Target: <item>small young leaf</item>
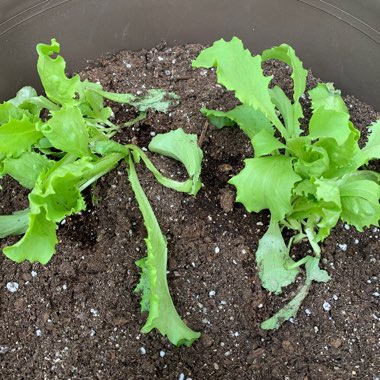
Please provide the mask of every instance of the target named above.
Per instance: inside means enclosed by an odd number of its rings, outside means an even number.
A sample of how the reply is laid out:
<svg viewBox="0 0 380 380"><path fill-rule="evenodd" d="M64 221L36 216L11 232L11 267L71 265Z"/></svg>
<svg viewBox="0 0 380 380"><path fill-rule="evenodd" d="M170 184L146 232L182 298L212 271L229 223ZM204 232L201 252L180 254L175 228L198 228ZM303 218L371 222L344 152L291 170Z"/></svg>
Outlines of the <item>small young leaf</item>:
<svg viewBox="0 0 380 380"><path fill-rule="evenodd" d="M226 126L232 126L237 124L246 135L251 139L262 130L266 130L273 133L274 131L272 124L263 113L250 106L244 105L240 105L226 112L215 110L211 110L204 108L201 109L202 114L209 118L209 122L219 128Z"/></svg>
<svg viewBox="0 0 380 380"><path fill-rule="evenodd" d="M346 113L326 109L322 107L317 109L313 114L310 120L309 129L309 137L312 139L322 138L326 138L330 137L335 139L338 145L342 145L346 141L349 136L351 132L349 121L349 115Z"/></svg>
<svg viewBox="0 0 380 380"><path fill-rule="evenodd" d="M282 134L287 135L286 131L276 114L274 105L271 101L268 88L271 77L264 77L261 65L261 57L258 55L253 58L249 50L245 49L241 41L234 36L231 41L227 42L222 39L216 42L210 47L202 51L192 64L196 68L203 67L207 68L216 67L216 71L219 83L225 86L228 90L235 91L236 97L245 105L250 106L262 112Z"/></svg>
<svg viewBox="0 0 380 380"><path fill-rule="evenodd" d="M245 168L237 175L231 178L229 183L235 186L237 190L237 194L236 201L242 203L250 213L253 211L258 212L264 209L269 209L272 215L275 220L282 220L291 209L291 205L290 201L294 184L302 178L293 171L292 158L279 155L277 156L259 157L245 160Z"/></svg>
<svg viewBox="0 0 380 380"><path fill-rule="evenodd" d="M12 104L8 102L3 102L5 103L0 104L0 126L9 122L13 120L20 120L24 118L29 119L29 116L27 111L23 110Z"/></svg>
<svg viewBox="0 0 380 380"><path fill-rule="evenodd" d="M78 90L80 79L78 74L69 79L65 72L66 64L62 56L58 55L55 59L51 57L55 54L59 54L60 50L60 44L54 39L51 40L51 45L41 44L37 45L38 60L37 69L43 86L48 97L55 102L67 106L78 102L74 99Z"/></svg>
<svg viewBox="0 0 380 380"><path fill-rule="evenodd" d="M185 167L189 176L193 181L193 185L191 194L196 194L201 185L199 178L201 170L201 165L203 154L197 143L197 136L193 134L186 134L181 127L179 129L163 134L156 135L150 143L148 147L150 151L172 158L182 163Z"/></svg>
<svg viewBox="0 0 380 380"><path fill-rule="evenodd" d="M264 156L270 154L277 149L286 148L286 146L280 142L277 138L273 136L273 131L269 132L269 131L263 128L260 132L255 135L252 139L252 143L254 150L255 157Z"/></svg>
<svg viewBox="0 0 380 380"><path fill-rule="evenodd" d="M291 137L298 137L301 133L300 124L299 119L303 117L303 113L301 105L298 103L292 104L287 96L281 88L276 86L272 89L270 89L270 93L272 101L280 112L284 120L285 126L289 133Z"/></svg>
<svg viewBox="0 0 380 380"><path fill-rule="evenodd" d="M286 268L285 264L292 264L295 262L288 256L288 250L283 239L278 223L272 217L268 230L260 240L258 249L256 253L256 260L259 270L259 276L263 287L276 294L281 294L282 288L294 282L295 278L298 273L298 268L288 269Z"/></svg>
<svg viewBox="0 0 380 380"><path fill-rule="evenodd" d="M341 96L341 92L339 90L335 90L333 83L318 83L317 87L311 90L309 90L309 94L312 101L312 108L315 113L321 107L326 109L344 113L348 114L347 108Z"/></svg>
<svg viewBox="0 0 380 380"><path fill-rule="evenodd" d="M292 68L292 72L291 76L293 80L294 84L294 102L297 103L299 99L304 92L306 88L307 70L303 68L303 65L299 58L296 55L294 49L290 46L286 44L281 44L280 46L276 46L266 50L262 54L262 59L265 60L272 59L276 59L284 62Z"/></svg>
<svg viewBox="0 0 380 380"><path fill-rule="evenodd" d="M88 146L89 142L89 137L82 114L78 108L62 108L61 110L52 112L52 117L39 129L55 148L65 152L74 154L80 157L87 155L89 152Z"/></svg>
<svg viewBox="0 0 380 380"><path fill-rule="evenodd" d="M330 160L327 151L322 147L318 146L315 144L312 145L309 138L303 136L295 139L288 140L288 149L299 159L295 162L294 166L296 173L305 178L318 177L322 175L329 170L330 164Z"/></svg>

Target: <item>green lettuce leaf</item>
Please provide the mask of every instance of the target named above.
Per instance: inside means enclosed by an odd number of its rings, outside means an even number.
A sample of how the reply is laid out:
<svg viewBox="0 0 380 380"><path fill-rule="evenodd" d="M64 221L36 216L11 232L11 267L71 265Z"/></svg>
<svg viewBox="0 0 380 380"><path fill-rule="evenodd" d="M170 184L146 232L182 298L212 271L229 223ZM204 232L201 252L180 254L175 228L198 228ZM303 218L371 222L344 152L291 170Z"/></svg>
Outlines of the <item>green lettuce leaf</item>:
<svg viewBox="0 0 380 380"><path fill-rule="evenodd" d="M380 159L380 120L378 120L370 126L371 130L370 134L369 135L368 140L362 152L364 154L365 160L366 161L362 163L367 163L369 160L374 159Z"/></svg>
<svg viewBox="0 0 380 380"><path fill-rule="evenodd" d="M342 206L342 212L341 219L351 225L354 225L357 230L362 231L365 226L373 225L378 226L380 218L380 206L379 202L380 196L380 191L379 180L374 173L372 176L370 172L365 171L363 172L358 172L345 176L342 180L339 188Z"/></svg>
<svg viewBox="0 0 380 380"><path fill-rule="evenodd" d="M245 105L250 106L262 112L283 135L287 137L287 132L276 114L274 105L271 100L268 87L272 77L264 77L261 65L261 57L258 55L253 58L249 50L245 49L241 41L234 36L231 41L227 42L222 39L216 42L209 48L202 51L192 64L196 68L203 67L207 68L216 67L216 71L219 83L225 86L228 90L235 91L236 97Z"/></svg>
<svg viewBox="0 0 380 380"><path fill-rule="evenodd" d="M335 90L333 83L318 83L317 87L309 91L309 95L311 99L312 107L314 112L321 108L331 110L348 114L348 110L341 96L341 92L339 90Z"/></svg>
<svg viewBox="0 0 380 380"><path fill-rule="evenodd" d="M294 168L297 174L304 178L319 177L329 170L330 166L330 158L326 149L316 144L311 144L310 138L303 136L293 139L287 141L288 148L297 158L294 164Z"/></svg>
<svg viewBox="0 0 380 380"><path fill-rule="evenodd" d="M95 167L91 162L89 157L87 157L71 163L63 164L58 163L48 171L41 174L37 181L35 186L29 196L29 201L32 214L39 214L41 209L43 209L47 219L58 223L67 216L81 211L85 209L85 203L79 189L79 185L83 178L87 176L89 171Z"/></svg>
<svg viewBox="0 0 380 380"><path fill-rule="evenodd" d="M21 156L15 159L11 158L4 159L4 163L3 174L9 175L20 183L24 187L31 190L34 186L40 173L52 167L54 162L50 160L44 155L39 154L34 152L24 152Z"/></svg>
<svg viewBox="0 0 380 380"><path fill-rule="evenodd" d="M335 139L338 145L342 145L346 141L349 136L351 132L349 121L349 115L345 113L327 109L323 108L318 108L313 114L310 120L309 129L309 135L308 135L311 139L326 138L330 137Z"/></svg>
<svg viewBox="0 0 380 380"><path fill-rule="evenodd" d="M279 156L273 156L261 157L245 160L245 168L237 175L231 178L229 183L235 186L237 190L236 201L242 203L249 212L258 212L264 209L269 209L273 218L278 221L282 220L292 207L290 202L294 185L298 181L302 178L294 172L292 164L292 157Z"/></svg>
<svg viewBox="0 0 380 380"><path fill-rule="evenodd" d="M62 56L59 55L60 51L60 44L54 39L51 40L51 45L43 44L38 44L37 47L38 58L37 69L39 75L45 91L48 98L57 103L68 106L78 103L75 98L79 88L80 80L79 74L69 78L67 77L65 72L66 64ZM55 54L59 54L55 58L51 57Z"/></svg>
<svg viewBox="0 0 380 380"><path fill-rule="evenodd" d="M4 248L3 252L7 257L16 262L19 263L25 260L29 260L31 262L38 262L45 264L49 261L55 252L55 246L58 241L56 235L56 222L47 219L44 210L41 210L41 212L37 214L29 213L28 229L22 239L15 244Z"/></svg>
<svg viewBox="0 0 380 380"><path fill-rule="evenodd" d="M142 310L149 312L147 321L141 331L146 333L155 328L159 330L162 335L167 336L171 343L177 346L185 345L189 346L200 337L200 333L192 331L181 319L176 310L168 288L167 277L167 245L166 240L162 233L151 206L139 182L131 156L129 159L129 179L146 226L148 236L145 240L147 248L147 257L138 261L137 265L142 269L141 278L136 290L142 293Z"/></svg>
<svg viewBox="0 0 380 380"><path fill-rule="evenodd" d="M281 44L280 46L276 46L266 50L262 54L262 60L275 59L280 60L288 65L292 68L292 72L291 76L293 80L294 86L294 102L297 103L302 94L305 92L306 86L307 70L303 68L303 65L299 58L296 55L294 49L290 46L286 44Z"/></svg>
<svg viewBox="0 0 380 380"><path fill-rule="evenodd" d="M63 108L58 111L52 111L52 117L45 123L41 126L40 130L55 148L65 152L74 154L80 157L85 156L89 154L88 143L89 145L89 136L86 127L86 125L81 112L78 108Z"/></svg>
<svg viewBox="0 0 380 380"><path fill-rule="evenodd" d="M263 129L273 133L274 130L272 124L260 110L256 110L252 107L247 105L240 105L229 111L225 112L216 110L212 110L204 108L201 109L202 114L208 118L211 124L219 128L227 126L234 126L236 123L246 135L251 139Z"/></svg>
<svg viewBox="0 0 380 380"><path fill-rule="evenodd" d="M24 210L18 211L10 215L0 215L0 238L4 238L8 236L19 235L24 234L27 230L29 222L29 208Z"/></svg>
<svg viewBox="0 0 380 380"><path fill-rule="evenodd" d="M96 90L98 94L102 95L103 97L116 102L123 103L127 103L137 108L140 112L144 112L150 109L160 112L166 113L170 107L177 104L179 99L177 95L173 93L169 93L162 89L149 89L145 95L141 96L135 96L131 94L123 94L108 92L101 90Z"/></svg>
<svg viewBox="0 0 380 380"><path fill-rule="evenodd" d="M290 137L298 137L301 133L300 124L299 119L303 117L303 113L302 108L299 102L292 104L289 99L281 88L277 86L270 90L270 92L272 101L280 112L284 120L285 126L288 131L289 131Z"/></svg>
<svg viewBox="0 0 380 380"><path fill-rule="evenodd" d="M203 157L203 152L199 147L197 141L197 136L193 134L186 134L182 128L163 134L157 135L153 138L148 147L150 151L161 154L161 155L172 158L180 162L184 165L189 176L193 181L193 185L190 194L196 194L202 185L199 179L201 169L201 165Z"/></svg>
<svg viewBox="0 0 380 380"><path fill-rule="evenodd" d="M24 151L29 151L34 143L35 143L43 136L41 132L37 131L34 123L30 121L25 117L20 120L14 119L0 126L0 153L8 157L13 157L15 158L21 155Z"/></svg>
<svg viewBox="0 0 380 380"><path fill-rule="evenodd" d="M294 262L289 256L288 250L285 244L277 221L271 219L271 220L268 230L260 240L258 248L256 252L256 260L259 270L259 276L263 287L269 291L280 295L282 288L294 282L298 272L298 268L287 269L287 266L294 264Z"/></svg>
<svg viewBox="0 0 380 380"><path fill-rule="evenodd" d="M303 301L309 293L310 288L313 281L320 282L329 282L330 277L326 271L319 268L319 258L309 256L305 266L306 268L306 278L305 283L300 289L295 297L285 306L274 315L272 317L261 323L260 327L265 330L270 330L279 328L282 323L297 315L299 309Z"/></svg>
<svg viewBox="0 0 380 380"><path fill-rule="evenodd" d="M254 153L255 157L265 156L272 153L272 152L282 148L286 148L286 146L280 142L277 138L273 136L273 131L268 131L267 129L263 129L255 135L252 139L252 144L254 149Z"/></svg>

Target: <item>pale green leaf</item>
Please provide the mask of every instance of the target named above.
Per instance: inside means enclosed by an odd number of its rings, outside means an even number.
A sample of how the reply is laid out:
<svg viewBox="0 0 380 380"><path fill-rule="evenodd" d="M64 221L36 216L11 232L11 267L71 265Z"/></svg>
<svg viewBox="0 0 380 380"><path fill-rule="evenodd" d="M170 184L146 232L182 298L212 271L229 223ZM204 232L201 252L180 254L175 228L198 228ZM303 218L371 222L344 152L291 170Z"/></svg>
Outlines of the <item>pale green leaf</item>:
<svg viewBox="0 0 380 380"><path fill-rule="evenodd" d="M52 111L52 116L40 129L41 131L54 147L64 152L75 154L81 157L89 154L88 146L89 140L89 136L86 128L86 124L83 118L82 114L78 108L63 108L58 111Z"/></svg>
<svg viewBox="0 0 380 380"><path fill-rule="evenodd" d="M10 215L0 215L0 238L4 238L8 236L19 235L24 234L28 228L29 220L29 208L24 210L18 211Z"/></svg>
<svg viewBox="0 0 380 380"><path fill-rule="evenodd" d="M302 178L293 171L292 161L292 157L278 156L271 156L254 158L245 160L245 168L237 175L231 178L229 183L235 186L237 190L237 195L236 200L244 205L249 212L253 211L258 212L264 209L269 209L272 215L275 220L282 220L287 213L291 211L291 205L290 201L294 184Z"/></svg>
<svg viewBox="0 0 380 380"><path fill-rule="evenodd" d="M290 258L277 221L272 219L269 228L262 238L260 239L258 249L256 253L256 260L259 270L259 276L263 287L269 291L277 294L281 293L283 287L287 286L295 281L295 278L298 272L298 268L287 269L285 264L290 265L295 262Z"/></svg>
<svg viewBox="0 0 380 380"><path fill-rule="evenodd" d="M298 158L295 162L294 166L295 172L305 178L318 177L325 173L329 168L330 164L330 160L327 151L322 147L320 147L315 144L313 145L308 137L303 136L295 139L288 140L287 143L288 148L292 153L292 154Z"/></svg>
<svg viewBox="0 0 380 380"><path fill-rule="evenodd" d="M338 145L340 145L344 143L350 135L351 131L349 123L349 115L345 113L326 109L322 107L317 109L313 114L310 120L309 129L309 137L313 139L324 138L330 137L335 139Z"/></svg>
<svg viewBox="0 0 380 380"><path fill-rule="evenodd" d="M344 113L348 114L347 108L341 96L341 92L339 90L335 90L333 83L318 83L317 87L309 91L310 99L311 97L312 108L314 112L322 107L326 109Z"/></svg>
<svg viewBox="0 0 380 380"><path fill-rule="evenodd" d="M21 119L23 120L12 120L7 123L0 126L0 154L1 154L7 157L16 157L20 156L24 152L30 150L31 146L39 140L43 136L41 132L37 131L34 124L26 118Z"/></svg>
<svg viewBox="0 0 380 380"><path fill-rule="evenodd" d="M280 142L277 138L273 136L273 131L269 131L265 129L263 129L255 135L252 139L252 143L254 150L255 157L264 156L270 154L277 149L286 148L286 146Z"/></svg>
<svg viewBox="0 0 380 380"><path fill-rule="evenodd" d="M371 131L368 138L368 142L367 143L362 151L364 154L367 162L372 159L380 159L380 120L378 120L370 126Z"/></svg>
<svg viewBox="0 0 380 380"><path fill-rule="evenodd" d="M292 68L292 72L291 76L293 80L294 84L294 102L297 103L299 99L304 92L306 88L307 70L303 68L303 65L299 58L296 55L294 49L290 46L286 44L281 44L280 46L276 46L264 51L262 54L262 60L275 59L280 60L288 65Z"/></svg>
<svg viewBox="0 0 380 380"><path fill-rule="evenodd" d="M308 294L312 281L321 282L329 282L330 277L326 271L319 268L319 258L309 256L305 266L306 268L306 278L305 283L300 289L295 297L285 306L274 315L266 321L262 322L260 327L265 330L270 330L279 328L282 323L297 315L299 309L303 301Z"/></svg>
<svg viewBox="0 0 380 380"><path fill-rule="evenodd" d="M70 163L63 164L57 163L48 171L41 174L37 180L36 184L29 196L30 209L33 214L37 214L43 208L47 219L58 223L66 216L76 213L85 209L85 202L79 190L79 185L84 177L88 177L94 167L87 156L86 158Z"/></svg>
<svg viewBox="0 0 380 380"><path fill-rule="evenodd" d="M69 79L65 72L66 64L62 56L59 55L60 49L60 44L54 39L51 40L51 45L41 44L37 44L38 61L37 68L39 75L47 96L53 101L62 105L68 105L77 103L77 100L74 99L78 91L80 80L79 75L76 75ZM55 54L57 54L56 58L51 57Z"/></svg>
<svg viewBox="0 0 380 380"><path fill-rule="evenodd" d="M172 158L180 162L184 165L189 176L193 181L193 185L191 194L195 194L199 189L201 185L199 178L201 170L201 165L203 156L203 152L199 147L197 141L197 136L193 134L186 134L181 127L175 130L164 134L156 135L151 141L148 147L150 151L161 154L161 155Z"/></svg>
<svg viewBox="0 0 380 380"><path fill-rule="evenodd" d="M201 112L209 119L210 123L214 125L218 128L221 128L225 126L232 126L236 123L247 136L251 139L259 132L264 129L273 133L273 127L270 121L266 118L264 114L258 110L256 110L252 107L247 105L240 105L226 112L215 110L210 110L202 107Z"/></svg>
<svg viewBox="0 0 380 380"><path fill-rule="evenodd" d="M356 170L360 165L357 161L357 156L361 153L359 147L358 143L360 136L359 132L349 120L348 124L349 130L349 134L346 140L342 144L338 144L335 138L329 137L321 138L315 142L315 146L322 148L327 152L329 159L329 167L324 173L324 177L328 178L337 177L341 177L345 174Z"/></svg>
<svg viewBox="0 0 380 380"><path fill-rule="evenodd" d="M4 165L3 174L7 174L16 180L23 186L31 190L34 186L38 177L42 171L46 170L52 167L53 161L49 160L46 156L33 152L24 152L21 156L15 159L13 158L8 158L4 160Z"/></svg>
<svg viewBox="0 0 380 380"><path fill-rule="evenodd" d="M24 118L29 120L29 116L27 112L28 111L23 110L12 104L8 102L3 102L5 103L0 104L0 126L9 122L15 119L20 120Z"/></svg>
<svg viewBox="0 0 380 380"><path fill-rule="evenodd" d="M270 90L270 93L272 101L280 112L284 120L285 126L288 131L289 131L290 137L298 137L301 133L299 118L303 118L303 113L301 105L298 103L292 104L287 96L281 88L276 86Z"/></svg>
<svg viewBox="0 0 380 380"><path fill-rule="evenodd" d="M169 292L167 280L167 244L151 206L139 182L132 159L129 156L129 179L146 226L148 236L145 240L147 248L147 257L138 261L138 265L142 268L142 277L136 290L143 292L142 301L142 309L149 312L147 320L141 332L147 333L155 328L159 330L162 335L167 335L168 339L176 346L184 345L189 346L200 337L200 333L194 331L187 326L181 319L176 310Z"/></svg>
<svg viewBox="0 0 380 380"><path fill-rule="evenodd" d="M349 224L354 225L357 230L362 231L365 226L373 225L378 226L380 218L380 206L379 202L380 194L380 187L378 181L375 180L375 176L373 180L368 177L363 176L360 171L349 175L345 176L339 186L342 206L342 220Z"/></svg>
<svg viewBox="0 0 380 380"><path fill-rule="evenodd" d="M27 260L31 262L39 262L42 264L46 264L52 257L55 251L55 245L57 244L56 229L56 222L47 219L43 210L37 214L29 213L29 226L23 238L15 244L4 248L3 251L5 256L18 263Z"/></svg>
<svg viewBox="0 0 380 380"><path fill-rule="evenodd" d="M245 105L250 106L262 112L280 132L286 136L286 131L276 114L274 105L271 100L268 88L271 77L264 77L261 65L261 57L258 55L253 57L249 51L245 49L241 41L234 36L231 41L227 42L222 39L217 41L210 47L202 51L192 64L196 68L203 67L207 68L216 67L216 71L218 78L218 82L223 85L229 90L234 91L237 98Z"/></svg>

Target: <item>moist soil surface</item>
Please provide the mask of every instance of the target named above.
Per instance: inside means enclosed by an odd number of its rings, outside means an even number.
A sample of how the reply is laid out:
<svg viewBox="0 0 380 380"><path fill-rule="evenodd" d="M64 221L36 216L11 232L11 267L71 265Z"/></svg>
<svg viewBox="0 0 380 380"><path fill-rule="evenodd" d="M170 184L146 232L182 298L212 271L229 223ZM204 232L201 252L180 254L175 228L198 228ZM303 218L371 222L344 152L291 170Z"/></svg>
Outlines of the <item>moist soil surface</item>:
<svg viewBox="0 0 380 380"><path fill-rule="evenodd" d="M268 226L268 213L248 214L241 204L234 203L235 189L226 182L242 168L244 158L253 155L249 141L238 128L214 129L198 111L202 107L228 110L236 105L233 95L217 84L213 70L192 70L191 62L203 48L200 44L169 48L163 44L151 50L110 55L90 64L80 75L93 81L98 81L109 91L139 93L151 88L162 88L180 95L181 102L167 114L150 112L145 120L114 137L119 141L147 147L153 135L178 128L198 135L204 154L202 181L204 185L196 197L163 188L141 164L137 172L169 243L168 282L178 312L194 330L202 332L202 338L191 347L175 348L156 331L146 334L139 332L147 316L140 312L139 295L132 293L140 277L135 261L144 256L146 231L122 165L98 181L93 192L87 191L88 207L82 214L68 218L59 227L59 243L55 256L46 266L25 262L19 265L0 255L0 349L1 379L82 379L124 380L129 379L253 379L328 380L351 379L380 379L380 296L380 246L378 228L369 228L360 233L346 225L339 224L322 246L323 259L321 266L331 274L331 282L313 285L296 318L283 324L279 330L268 332L259 329L259 324L292 298L304 279L302 272L295 284L280 296L271 295L260 286L254 256L260 238ZM2 179L0 215L27 207L27 194L12 180ZM379 117L378 113L352 96L345 96L352 120L365 139L368 125ZM293 93L289 67L277 62L265 63L265 72L274 75L273 83L281 86L289 96ZM169 177L184 178L183 168L172 160L148 153L159 169ZM116 123L138 116L129 106L112 104ZM310 115L308 96L302 101L306 117ZM308 88L314 87L318 81L309 71ZM18 238L1 239L1 249ZM302 245L294 249L296 254L309 249ZM98 201L92 204L93 194Z"/></svg>

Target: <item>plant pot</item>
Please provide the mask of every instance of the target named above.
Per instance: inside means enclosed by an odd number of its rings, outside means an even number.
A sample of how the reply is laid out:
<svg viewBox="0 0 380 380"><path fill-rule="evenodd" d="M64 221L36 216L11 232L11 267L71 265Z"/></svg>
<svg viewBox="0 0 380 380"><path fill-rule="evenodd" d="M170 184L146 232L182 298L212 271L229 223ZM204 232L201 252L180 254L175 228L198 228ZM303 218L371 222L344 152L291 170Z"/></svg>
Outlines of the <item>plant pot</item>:
<svg viewBox="0 0 380 380"><path fill-rule="evenodd" d="M374 0L364 2L335 0L324 1L310 0L284 2L279 0L258 1L242 0L235 1L197 0L134 1L116 0L111 2L98 0L78 1L54 0L50 1L32 0L23 1L5 0L0 5L0 46L2 59L0 65L0 100L10 97L23 85L36 83L35 59L35 45L39 42L49 42L53 36L61 42L63 49L62 53L70 64L68 70L81 69L87 60L99 57L103 53L128 49L137 50L154 46L161 40L167 41L169 45L191 42L209 43L222 37L229 38L234 35L240 37L252 51L257 52L285 41L293 46L307 67L312 67L315 75L334 82L345 93L353 94L379 109L380 77L380 3Z"/></svg>

